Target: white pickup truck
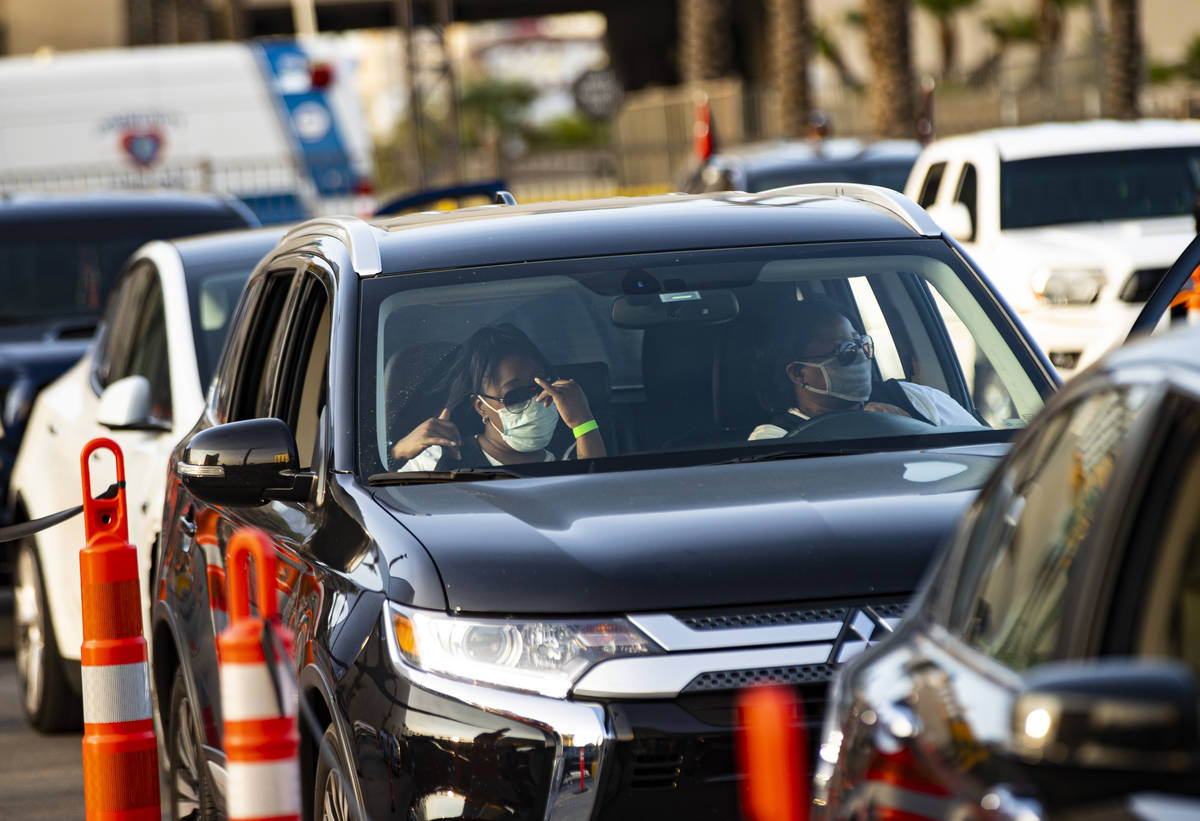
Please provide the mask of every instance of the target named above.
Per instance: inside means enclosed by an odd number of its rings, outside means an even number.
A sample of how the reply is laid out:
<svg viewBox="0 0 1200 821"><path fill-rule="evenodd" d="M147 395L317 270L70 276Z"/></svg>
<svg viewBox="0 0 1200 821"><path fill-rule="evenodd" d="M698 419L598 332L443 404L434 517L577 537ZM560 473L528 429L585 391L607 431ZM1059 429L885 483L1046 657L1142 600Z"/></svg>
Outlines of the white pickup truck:
<svg viewBox="0 0 1200 821"><path fill-rule="evenodd" d="M1123 339L1141 307L1168 268L1196 233L1193 211L1200 186L1200 122L1147 120L1127 123L1108 121L1040 125L987 131L935 141L923 150L911 172L904 190L968 251L1013 307L1065 378Z"/></svg>

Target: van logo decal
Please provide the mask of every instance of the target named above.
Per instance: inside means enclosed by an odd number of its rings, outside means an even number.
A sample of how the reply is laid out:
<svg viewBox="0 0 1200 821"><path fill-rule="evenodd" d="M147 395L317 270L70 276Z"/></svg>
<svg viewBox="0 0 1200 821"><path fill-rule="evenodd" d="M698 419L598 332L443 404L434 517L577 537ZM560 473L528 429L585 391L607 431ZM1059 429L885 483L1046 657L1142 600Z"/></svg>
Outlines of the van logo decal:
<svg viewBox="0 0 1200 821"><path fill-rule="evenodd" d="M121 138L121 146L129 158L139 167L149 167L158 161L165 141L162 131L154 126L131 127L123 132Z"/></svg>

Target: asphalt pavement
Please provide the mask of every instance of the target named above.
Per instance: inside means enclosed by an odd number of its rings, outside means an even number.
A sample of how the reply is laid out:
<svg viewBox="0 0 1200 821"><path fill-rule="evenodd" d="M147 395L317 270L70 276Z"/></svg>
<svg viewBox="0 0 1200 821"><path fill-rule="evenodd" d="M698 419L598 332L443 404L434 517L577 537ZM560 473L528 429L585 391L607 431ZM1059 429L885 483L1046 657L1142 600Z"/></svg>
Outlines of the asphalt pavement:
<svg viewBox="0 0 1200 821"><path fill-rule="evenodd" d="M14 661L11 655L0 656L0 819L21 819L28 821L65 821L84 818L84 794L82 774L81 733L42 735L31 730L25 719L20 704Z"/></svg>
<svg viewBox="0 0 1200 821"><path fill-rule="evenodd" d="M81 821L85 818L82 769L81 733L42 735L29 728L20 705L14 659L9 653L0 654L0 820L41 821ZM163 819L170 819L169 811L164 810Z"/></svg>

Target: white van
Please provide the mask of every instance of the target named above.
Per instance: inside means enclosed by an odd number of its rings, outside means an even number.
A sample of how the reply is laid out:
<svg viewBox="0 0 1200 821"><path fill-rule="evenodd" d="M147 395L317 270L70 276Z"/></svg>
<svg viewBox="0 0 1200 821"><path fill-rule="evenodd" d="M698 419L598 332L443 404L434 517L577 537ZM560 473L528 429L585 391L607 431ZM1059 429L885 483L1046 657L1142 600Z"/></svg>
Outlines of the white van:
<svg viewBox="0 0 1200 821"><path fill-rule="evenodd" d="M217 190L239 196L264 223L292 221L321 213L358 211L356 200L369 193L371 151L360 100L354 87L352 60L336 57L332 45L318 39L301 41L280 38L240 43L213 43L91 51L0 59L0 194L23 190L63 190L162 187Z"/></svg>

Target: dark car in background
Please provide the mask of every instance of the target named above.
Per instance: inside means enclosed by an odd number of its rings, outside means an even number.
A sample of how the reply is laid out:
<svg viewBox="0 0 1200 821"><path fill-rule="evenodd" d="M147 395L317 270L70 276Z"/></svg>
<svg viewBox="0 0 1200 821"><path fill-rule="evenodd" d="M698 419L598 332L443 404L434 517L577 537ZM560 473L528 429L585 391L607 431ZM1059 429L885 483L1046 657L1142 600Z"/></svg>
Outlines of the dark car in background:
<svg viewBox="0 0 1200 821"><path fill-rule="evenodd" d="M818 141L794 140L751 144L711 155L688 175L680 189L688 194L732 190L755 192L791 185L822 182L844 182L882 186L897 191L902 191L912 166L921 150L920 143L912 140L892 140L869 142L851 138L835 138Z"/></svg>
<svg viewBox="0 0 1200 821"><path fill-rule="evenodd" d="M13 521L14 510L7 502L9 480L32 405L39 390L67 371L88 349L111 288L129 255L147 241L258 225L258 221L245 205L233 198L213 194L170 192L101 192L85 194L13 194L0 196L0 268L4 273L4 301L0 311L0 493L7 503L0 507L0 525ZM0 622L6 622L11 611L12 551L0 548ZM7 644L10 631L0 626L0 643Z"/></svg>
<svg viewBox="0 0 1200 821"><path fill-rule="evenodd" d="M254 216L238 199L216 195L172 192L110 192L72 195L22 194L0 196L0 270L4 271L4 303L0 311L0 387L3 433L0 437L0 490L7 492L7 480L35 394L81 357L90 343L109 292L128 256L147 241L258 225Z"/></svg>
<svg viewBox="0 0 1200 821"><path fill-rule="evenodd" d="M1197 714L1200 668L1200 394L1200 329L1191 327L1115 350L1071 381L1025 431L970 508L919 594L910 614L892 636L843 667L832 688L815 781L815 818L845 818L1130 819L1186 818L1200 815L1200 721ZM1134 328L1148 331L1200 262L1199 238L1175 264Z"/></svg>
<svg viewBox="0 0 1200 821"><path fill-rule="evenodd" d="M172 455L154 587L152 672L170 765L168 798L177 816L215 817L224 805L225 768L215 637L228 621L219 587L227 541L241 527L267 533L280 562L274 586L283 620L296 634L294 661L303 707L301 767L306 806L331 819L330 809L361 804L370 818L636 819L737 817L734 695L747 683L781 679L802 688L813 737L831 670L892 630L933 553L1019 430L1057 386L1052 369L982 277L911 200L882 188L837 184L793 187L757 195L669 196L477 208L370 223L334 218L299 225L259 265L246 287L202 416ZM939 405L945 417L854 407L801 420L786 409L796 398L797 358L854 368L860 384L827 389L858 396L897 387ZM974 402L969 373L987 358L1010 396L1013 415L991 417ZM536 438L520 417L543 418L535 376L574 401L590 420L561 411ZM412 434L454 424L461 453L401 448ZM844 339L814 338L799 352L788 334L828 326L812 317L833 304ZM501 331L526 340L525 354L475 358L476 345ZM452 394L445 379L471 373L479 361L481 381ZM507 460L495 449L497 427L527 459ZM535 369L492 385L510 367Z"/></svg>

